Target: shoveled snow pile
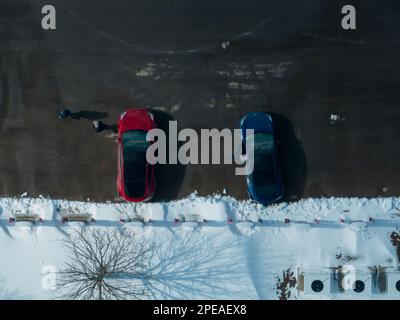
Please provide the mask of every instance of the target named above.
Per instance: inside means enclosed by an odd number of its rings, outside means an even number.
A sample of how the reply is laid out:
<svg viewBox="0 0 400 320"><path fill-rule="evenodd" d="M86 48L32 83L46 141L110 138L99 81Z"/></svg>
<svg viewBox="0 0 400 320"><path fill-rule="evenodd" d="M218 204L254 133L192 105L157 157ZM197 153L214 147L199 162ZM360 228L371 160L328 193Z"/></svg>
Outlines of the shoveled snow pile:
<svg viewBox="0 0 400 320"><path fill-rule="evenodd" d="M347 294L333 289L329 292L323 291L319 294L308 294L304 288L309 272L326 272L348 265L361 272L369 272L379 267L389 272L397 272L399 265L399 244L393 243L393 234L399 234L400 218L400 198L326 198L308 199L293 203L283 203L267 207L248 201L239 201L227 195L200 197L195 193L184 199L170 202L138 204L128 203L98 203L23 197L13 198L0 198L0 299L45 299L54 297L53 287L46 284L49 273L56 272L64 261L67 254L63 241L75 228L132 228L138 236L157 244L152 260L152 278L148 298L155 299L276 299L281 298L312 299L399 299L400 295L376 291Z"/></svg>

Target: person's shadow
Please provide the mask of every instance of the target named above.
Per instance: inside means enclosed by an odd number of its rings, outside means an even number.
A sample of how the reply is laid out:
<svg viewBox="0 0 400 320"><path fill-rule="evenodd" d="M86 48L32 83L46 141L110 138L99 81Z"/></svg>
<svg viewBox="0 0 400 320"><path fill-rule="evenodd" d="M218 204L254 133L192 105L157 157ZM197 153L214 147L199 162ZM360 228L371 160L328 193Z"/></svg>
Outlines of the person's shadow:
<svg viewBox="0 0 400 320"><path fill-rule="evenodd" d="M108 112L104 112L92 111L82 110L78 112L71 112L71 118L74 119L78 120L83 119L94 121L95 120L100 120L104 119L108 117ZM111 131L114 133L118 133L118 128L116 124L110 124L112 125L107 124L102 121L103 125L103 126L99 132L106 131Z"/></svg>
<svg viewBox="0 0 400 320"><path fill-rule="evenodd" d="M114 124L113 125L109 125L105 123L104 122L104 126L102 130L100 131L112 131L114 133L118 133L118 126Z"/></svg>
<svg viewBox="0 0 400 320"><path fill-rule="evenodd" d="M289 120L283 115L272 112L270 114L274 122L279 151L284 185L285 190L284 194L283 201L295 201L300 199L303 197L307 176L307 166L305 154L300 141L296 137L292 126Z"/></svg>
<svg viewBox="0 0 400 320"><path fill-rule="evenodd" d="M157 202L162 201L167 201L176 199L177 196L184 177L186 167L181 164L168 164L168 160L169 156L168 154L169 146L169 121L175 121L169 114L158 110L150 110L155 115L155 119L157 123L157 127L165 132L167 144L166 148L167 152L167 164L156 164L155 172L156 184L155 194L152 200ZM178 148L183 143L178 143Z"/></svg>
<svg viewBox="0 0 400 320"><path fill-rule="evenodd" d="M89 120L100 120L105 118L109 116L108 112L89 111L85 110L82 110L78 112L71 112L71 118L73 119L80 120L81 118Z"/></svg>

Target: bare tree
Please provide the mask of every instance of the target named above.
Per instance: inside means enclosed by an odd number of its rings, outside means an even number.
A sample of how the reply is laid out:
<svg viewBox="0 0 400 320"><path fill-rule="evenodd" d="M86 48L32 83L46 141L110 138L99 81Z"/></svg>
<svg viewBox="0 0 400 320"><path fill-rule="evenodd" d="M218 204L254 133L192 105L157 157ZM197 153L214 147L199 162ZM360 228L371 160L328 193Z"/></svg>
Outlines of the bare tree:
<svg viewBox="0 0 400 320"><path fill-rule="evenodd" d="M131 235L117 230L90 228L91 229L77 231L67 239L65 244L71 255L69 260L62 268L57 278L57 287L60 299L83 299L87 300L96 299L139 299L145 295L144 287L149 275L148 275L151 246Z"/></svg>

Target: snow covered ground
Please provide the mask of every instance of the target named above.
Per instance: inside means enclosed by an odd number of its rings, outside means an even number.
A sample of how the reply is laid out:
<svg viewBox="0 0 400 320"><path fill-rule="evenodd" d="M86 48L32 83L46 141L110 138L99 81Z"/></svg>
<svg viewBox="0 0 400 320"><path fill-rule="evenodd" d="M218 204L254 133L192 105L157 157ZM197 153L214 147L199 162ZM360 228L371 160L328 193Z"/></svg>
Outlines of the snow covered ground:
<svg viewBox="0 0 400 320"><path fill-rule="evenodd" d="M156 243L155 253L151 262L152 276L149 286L149 299L277 299L281 298L300 299L400 299L400 292L365 291L361 294L340 292L333 283L331 292L321 291L321 294L308 294L302 291L309 274L332 274L338 267L348 265L359 273L370 273L373 268L383 267L386 273L395 274L399 266L400 240L396 240L399 232L400 222L400 198L318 198L266 207L247 201L239 201L224 195L201 197L194 194L185 199L164 203L133 204L129 203L96 203L23 197L13 198L0 198L0 299L51 299L54 295L51 278L68 256L62 241L76 228L131 228L138 236ZM76 219L87 220L87 223L77 222ZM36 221L35 223L24 221L28 218Z"/></svg>

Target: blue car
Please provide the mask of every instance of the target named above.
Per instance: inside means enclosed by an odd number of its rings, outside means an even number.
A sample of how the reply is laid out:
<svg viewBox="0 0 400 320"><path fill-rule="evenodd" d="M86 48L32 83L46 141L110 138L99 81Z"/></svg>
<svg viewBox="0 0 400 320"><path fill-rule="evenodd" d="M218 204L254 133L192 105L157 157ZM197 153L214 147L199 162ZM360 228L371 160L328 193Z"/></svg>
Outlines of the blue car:
<svg viewBox="0 0 400 320"><path fill-rule="evenodd" d="M250 198L265 205L271 204L281 199L284 193L284 189L278 151L275 134L274 125L272 118L269 114L261 112L251 112L241 119L240 124L243 152L245 152L247 143L250 142L246 138L246 129L254 129L254 168L252 173L246 176L248 193Z"/></svg>

